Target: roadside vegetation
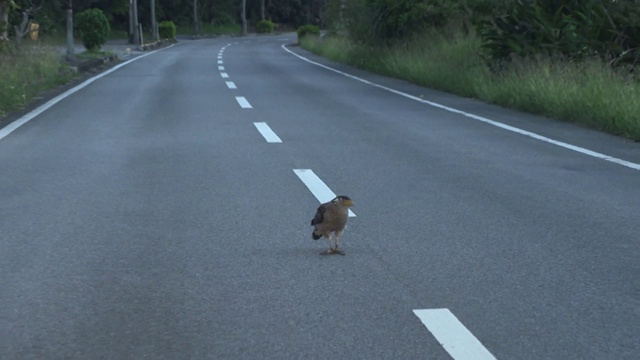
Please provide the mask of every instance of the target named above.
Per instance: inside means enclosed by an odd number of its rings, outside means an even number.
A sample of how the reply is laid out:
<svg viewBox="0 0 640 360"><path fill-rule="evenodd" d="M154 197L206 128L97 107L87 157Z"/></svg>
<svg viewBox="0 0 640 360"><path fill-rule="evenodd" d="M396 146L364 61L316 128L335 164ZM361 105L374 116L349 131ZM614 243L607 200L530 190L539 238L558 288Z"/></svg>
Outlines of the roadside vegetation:
<svg viewBox="0 0 640 360"><path fill-rule="evenodd" d="M457 8L452 2L367 0L348 2L357 7L357 13L351 13L351 24L337 28L323 37L309 36L302 39L302 47L331 59L382 74L399 78L421 85L501 105L568 121L640 141L640 78L638 70L640 65L640 26L633 22L640 18L640 8L617 7L617 3L595 0L566 2L542 1L518 1L491 8L487 1L480 0L463 2L468 6L475 5L474 9ZM597 34L587 32L580 20L600 25ZM415 13L416 6L429 3L432 8ZM455 16L466 11L469 16Z"/></svg>
<svg viewBox="0 0 640 360"><path fill-rule="evenodd" d="M5 115L9 111L21 108L43 91L64 83L68 82L74 75L62 61L59 53L55 48L44 46L24 47L19 50L5 50L0 53L0 117Z"/></svg>
<svg viewBox="0 0 640 360"><path fill-rule="evenodd" d="M297 29L302 46L332 59L379 73L404 79L422 85L587 126L640 141L640 0L461 0L271 0L267 1L209 0L176 0L169 2L156 1L156 16L163 34L204 36L242 33L243 23L242 11L244 2L249 30L267 32ZM73 77L59 49L65 42L66 10L61 1L25 0L0 1L0 115L23 106L41 91L65 82ZM129 1L73 0L73 9L76 16L99 8L105 16L91 16L111 31L99 31L96 25L84 26L84 33L98 35L98 43L103 42L105 33L114 38L129 38ZM148 3L139 3L138 16L146 40L151 38L151 12ZM99 47L86 44L93 50L76 56L82 60L106 55ZM27 40L31 24L38 22L40 35L38 41ZM330 29L326 36L319 36L319 29ZM81 27L83 21L77 18L76 26Z"/></svg>
<svg viewBox="0 0 640 360"><path fill-rule="evenodd" d="M304 37L302 43L303 47L330 59L382 74L406 80L417 84L500 105L572 122L640 141L640 82L625 71L618 71L599 59L591 59L578 63L565 61L561 59L544 56L531 59L517 59L495 73L479 54L481 43L479 37L466 35L459 31L448 36L437 33L426 33L401 44L372 47L357 43L345 37L331 36L321 39L317 37Z"/></svg>
<svg viewBox="0 0 640 360"><path fill-rule="evenodd" d="M42 0L0 0L0 118L12 111L22 108L44 91L66 83L76 76L64 56L64 49L66 42L66 2ZM129 1L74 0L73 5L75 30L74 35L76 43L82 43L89 50L75 55L77 61L97 59L112 55L100 48L110 39L128 39L129 12ZM241 33L238 12L241 2L233 0L200 0L199 25L199 36L209 36ZM192 0L178 0L170 3L156 1L157 19L160 26L161 34L168 38L173 38L177 35L194 35ZM139 18L143 30L145 42L152 38L150 22L150 9L147 3L139 2ZM31 24L37 24L38 28L37 35L29 31ZM256 10L252 9L253 18L257 18ZM37 40L29 39L33 35ZM281 16L280 20L287 20Z"/></svg>

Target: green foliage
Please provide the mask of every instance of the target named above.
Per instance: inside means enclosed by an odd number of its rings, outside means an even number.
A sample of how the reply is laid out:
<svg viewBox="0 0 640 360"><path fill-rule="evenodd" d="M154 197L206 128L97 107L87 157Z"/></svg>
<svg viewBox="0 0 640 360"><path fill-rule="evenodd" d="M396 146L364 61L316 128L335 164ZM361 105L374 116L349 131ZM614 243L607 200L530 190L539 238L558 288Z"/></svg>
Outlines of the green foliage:
<svg viewBox="0 0 640 360"><path fill-rule="evenodd" d="M237 24L237 19L233 16L230 14L222 12L216 14L216 16L212 19L211 23L216 26L220 26L235 25Z"/></svg>
<svg viewBox="0 0 640 360"><path fill-rule="evenodd" d="M66 82L72 78L72 74L65 67L58 52L51 48L34 46L30 47L15 48L5 53L0 53L0 117L9 111L17 109L25 105L42 91Z"/></svg>
<svg viewBox="0 0 640 360"><path fill-rule="evenodd" d="M635 63L640 61L640 0L618 1L584 0L517 0L507 8L505 13L499 14L490 19L480 22L478 27L484 43L483 48L485 55L492 60L503 60L514 56L527 58L537 54L558 55L571 59L580 60L597 56L613 63ZM635 3L636 7L631 7L631 3Z"/></svg>
<svg viewBox="0 0 640 360"><path fill-rule="evenodd" d="M273 22L269 20L260 20L256 25L256 31L259 33L272 33L274 30L275 26Z"/></svg>
<svg viewBox="0 0 640 360"><path fill-rule="evenodd" d="M297 30L297 32L298 42L299 42L304 38L308 36L316 36L316 37L320 35L320 30L318 26L309 24L308 24L300 26Z"/></svg>
<svg viewBox="0 0 640 360"><path fill-rule="evenodd" d="M214 23L204 23L201 28L201 33L204 34L218 35L229 34L237 34L241 33L242 29L240 25L231 23L232 24L223 24L225 25Z"/></svg>
<svg viewBox="0 0 640 360"><path fill-rule="evenodd" d="M88 51L97 51L108 40L110 29L110 25L106 17L102 11L98 9L88 9L76 15L75 24L77 33L82 40L83 44Z"/></svg>
<svg viewBox="0 0 640 360"><path fill-rule="evenodd" d="M4 40L0 40L0 56L10 53L14 48L14 45L9 41Z"/></svg>
<svg viewBox="0 0 640 360"><path fill-rule="evenodd" d="M176 25L171 21L163 21L159 23L158 22L158 27L159 37L162 39L175 39L176 35L176 30L177 32Z"/></svg>
<svg viewBox="0 0 640 360"><path fill-rule="evenodd" d="M240 24L241 0L199 0L195 2L191 0L155 0L155 13L158 21L173 21L179 29L193 29L193 4L197 4L198 21L202 24L212 24L229 29L233 28L228 25ZM333 0L265 0L265 16L277 24L294 28L306 23L321 25L326 3ZM37 4L39 8L32 16L32 20L40 23L40 35L49 38L64 39L66 10L69 0L15 0L16 4L24 8L28 8L30 3ZM125 31L129 30L129 0L72 0L74 14L91 8L101 9L109 21L112 29ZM137 0L139 21L145 32L150 32L151 22L151 9L149 0ZM261 18L261 1L255 0L247 0L247 13L249 24L256 24ZM12 11L9 16L10 20L9 31L21 21L21 14L17 11Z"/></svg>
<svg viewBox="0 0 640 360"><path fill-rule="evenodd" d="M404 39L418 33L422 33L427 29L444 27L450 19L457 16L462 10L462 5L458 2L446 0L352 0L347 10L347 27L351 36L356 40L373 43L380 42L386 42Z"/></svg>
<svg viewBox="0 0 640 360"><path fill-rule="evenodd" d="M370 45L344 37L314 38L310 37L303 39L302 45L308 49L337 61L343 62L383 74L400 78L419 84L502 105L573 122L640 141L640 101L640 81L629 77L626 72L614 69L600 59L589 59L583 62L569 62L562 59L545 56L530 58L515 58L499 72L493 72L479 53L482 42L479 36L458 30L450 34L432 31L389 45Z"/></svg>

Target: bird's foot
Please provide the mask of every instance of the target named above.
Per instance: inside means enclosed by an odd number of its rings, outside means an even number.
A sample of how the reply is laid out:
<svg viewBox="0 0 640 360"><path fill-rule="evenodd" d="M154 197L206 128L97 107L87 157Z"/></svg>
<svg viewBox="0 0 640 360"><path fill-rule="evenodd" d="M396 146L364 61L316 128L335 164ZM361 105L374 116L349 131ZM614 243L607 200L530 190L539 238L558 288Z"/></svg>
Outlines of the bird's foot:
<svg viewBox="0 0 640 360"><path fill-rule="evenodd" d="M346 255L345 252L337 249L329 249L320 253L322 255Z"/></svg>

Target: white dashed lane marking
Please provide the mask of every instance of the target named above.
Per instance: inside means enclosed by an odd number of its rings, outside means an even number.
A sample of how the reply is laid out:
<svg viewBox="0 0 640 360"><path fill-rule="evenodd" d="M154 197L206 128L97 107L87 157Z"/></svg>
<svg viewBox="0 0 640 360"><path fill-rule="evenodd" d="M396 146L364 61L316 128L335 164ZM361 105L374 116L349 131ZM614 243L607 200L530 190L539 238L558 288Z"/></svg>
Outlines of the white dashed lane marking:
<svg viewBox="0 0 640 360"><path fill-rule="evenodd" d="M282 143L282 141L272 129L264 122L254 122L254 125L268 143Z"/></svg>
<svg viewBox="0 0 640 360"><path fill-rule="evenodd" d="M468 329L447 309L430 309L412 310L415 314L454 360L497 360Z"/></svg>
<svg viewBox="0 0 640 360"><path fill-rule="evenodd" d="M336 197L336 194L310 169L294 169L293 171L306 186L317 199L320 203L324 203L330 201ZM349 217L356 217L355 213L349 210Z"/></svg>
<svg viewBox="0 0 640 360"><path fill-rule="evenodd" d="M229 78L229 75L227 73L223 72L220 74L222 78Z"/></svg>
<svg viewBox="0 0 640 360"><path fill-rule="evenodd" d="M237 87L234 82L230 81L226 81L226 84L229 89L237 89Z"/></svg>
<svg viewBox="0 0 640 360"><path fill-rule="evenodd" d="M239 96L236 97L236 100L242 108L247 109L251 109L252 107L245 97Z"/></svg>

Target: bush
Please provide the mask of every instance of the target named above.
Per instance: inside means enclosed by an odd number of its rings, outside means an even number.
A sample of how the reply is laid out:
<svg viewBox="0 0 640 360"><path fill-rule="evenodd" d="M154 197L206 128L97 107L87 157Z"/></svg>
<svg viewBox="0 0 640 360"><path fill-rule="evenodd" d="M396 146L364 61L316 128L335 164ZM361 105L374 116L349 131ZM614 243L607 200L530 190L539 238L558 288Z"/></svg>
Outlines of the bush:
<svg viewBox="0 0 640 360"><path fill-rule="evenodd" d="M78 14L75 21L77 33L82 39L83 44L88 51L95 51L99 50L101 46L105 44L108 38L110 30L109 22L103 12L99 9L93 9L86 10Z"/></svg>
<svg viewBox="0 0 640 360"><path fill-rule="evenodd" d="M318 26L308 24L306 25L300 26L297 31L298 41L299 43L303 37L310 35L315 36L319 36L320 34L320 30Z"/></svg>
<svg viewBox="0 0 640 360"><path fill-rule="evenodd" d="M484 21L479 22L478 27L484 43L483 47L488 59L500 61L515 56L525 58L539 55L550 56L562 56L572 60L583 60L598 56L614 65L621 64L636 65L640 60L640 26L638 25L640 0L618 1L585 0L577 1L566 1L544 0L530 1L520 0L514 2L502 13Z"/></svg>
<svg viewBox="0 0 640 360"><path fill-rule="evenodd" d="M256 25L256 31L259 33L271 33L274 31L274 27L275 27L273 22L269 20L260 20Z"/></svg>
<svg viewBox="0 0 640 360"><path fill-rule="evenodd" d="M163 39L174 39L176 35L176 25L171 21L163 21L158 24L158 29L160 38Z"/></svg>

